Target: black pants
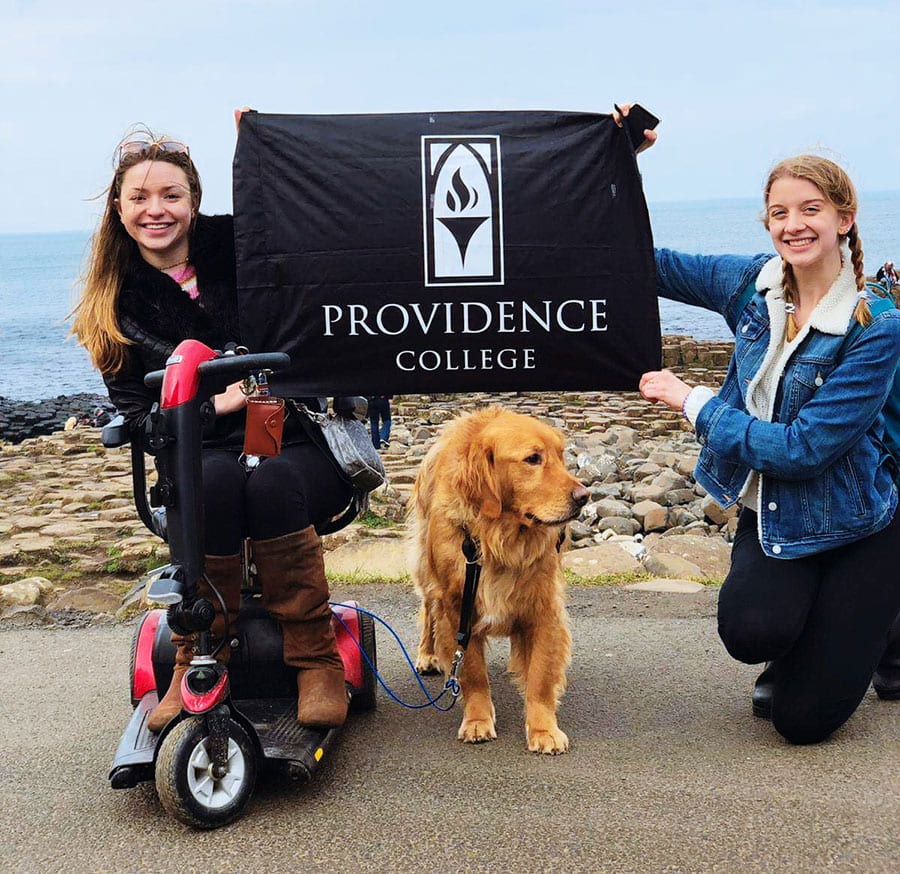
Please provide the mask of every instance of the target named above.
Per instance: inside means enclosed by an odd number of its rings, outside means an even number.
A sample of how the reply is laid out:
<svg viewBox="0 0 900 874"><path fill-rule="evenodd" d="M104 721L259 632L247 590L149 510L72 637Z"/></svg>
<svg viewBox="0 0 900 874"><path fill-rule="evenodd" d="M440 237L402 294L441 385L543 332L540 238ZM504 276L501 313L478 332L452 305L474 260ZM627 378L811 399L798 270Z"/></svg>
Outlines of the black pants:
<svg viewBox="0 0 900 874"><path fill-rule="evenodd" d="M888 633L900 609L900 582L897 575L897 554L900 543L900 512L884 530L854 543L804 558L783 560L766 557L758 541L756 513L746 509L741 513L733 547L731 568L720 593L718 609L718 632L729 653L737 660L751 664L772 661L773 692L772 720L776 730L792 743L805 744L821 742L849 718L863 698L886 644Z"/></svg>
<svg viewBox="0 0 900 874"><path fill-rule="evenodd" d="M353 490L338 473L332 462L312 443L284 446L280 455L262 460L258 467L248 474L239 460L240 452L225 450L204 450L202 456L205 523L205 552L212 555L233 555L240 551L245 536L258 540L275 538L319 523L337 514L348 505Z"/></svg>

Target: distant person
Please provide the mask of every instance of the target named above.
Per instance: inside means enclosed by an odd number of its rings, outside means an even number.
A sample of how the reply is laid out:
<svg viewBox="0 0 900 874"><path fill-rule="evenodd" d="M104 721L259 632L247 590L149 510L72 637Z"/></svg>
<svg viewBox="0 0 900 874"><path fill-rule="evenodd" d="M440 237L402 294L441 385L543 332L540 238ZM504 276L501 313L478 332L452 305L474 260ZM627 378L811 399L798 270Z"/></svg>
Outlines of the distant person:
<svg viewBox="0 0 900 874"><path fill-rule="evenodd" d="M888 292L892 292L894 288L898 283L898 275L896 270L892 261L888 261L876 272L876 280L885 287Z"/></svg>
<svg viewBox="0 0 900 874"><path fill-rule="evenodd" d="M388 448L392 423L390 402L394 395L367 396L368 404L368 414L370 422L372 441L375 449Z"/></svg>
<svg viewBox="0 0 900 874"><path fill-rule="evenodd" d="M142 426L159 396L144 385L144 375L163 366L177 343L191 337L219 349L240 340L232 217L200 214L201 182L186 145L140 128L118 145L103 216L91 244L88 267L73 329L107 384L110 399L136 430ZM281 623L284 662L298 669L298 720L302 725L339 726L346 719L347 701L343 664L333 635L321 540L314 527L347 507L353 490L313 436L301 423L296 409L286 418L281 455L264 459L250 472L241 464L247 399L237 382L214 398L215 418L205 433L201 460L205 517L205 577L197 582L198 593L213 602L217 615L211 629L220 662L228 661L230 638L241 602L243 540L248 536L263 592L262 604ZM182 709L181 680L192 659L192 637L172 634L176 650L172 683L147 722L151 731L160 731ZM220 593L226 608L224 616L209 583ZM299 399L316 410L316 398Z"/></svg>
<svg viewBox="0 0 900 874"><path fill-rule="evenodd" d="M657 249L656 262L660 295L721 313L735 333L735 350L719 393L703 386L690 387L668 370L647 372L639 382L643 396L680 412L696 431L701 448L694 476L722 507L743 502L732 550L731 568L721 590L718 607L718 633L732 657L750 664L768 662L772 722L777 731L793 744L822 742L852 715L866 692L900 608L900 581L895 570L900 523L894 461L883 448L883 410L900 358L900 313L895 308L872 317L865 282L854 185L840 167L822 157L803 155L780 162L770 173L764 190L765 224L778 256L702 256Z"/></svg>

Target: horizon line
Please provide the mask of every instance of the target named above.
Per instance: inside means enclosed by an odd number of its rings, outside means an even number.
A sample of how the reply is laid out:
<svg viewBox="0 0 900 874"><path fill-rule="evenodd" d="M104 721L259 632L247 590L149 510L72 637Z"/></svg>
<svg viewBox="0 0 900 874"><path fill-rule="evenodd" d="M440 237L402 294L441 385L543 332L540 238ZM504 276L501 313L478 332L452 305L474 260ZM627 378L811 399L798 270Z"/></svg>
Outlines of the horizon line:
<svg viewBox="0 0 900 874"><path fill-rule="evenodd" d="M713 198L657 198L652 200L646 199L647 206L662 205L758 201L758 196L728 196ZM67 228L48 230L4 230L0 227L0 236L60 235L65 234L92 234L95 228ZM859 190L860 199L865 196L894 195L900 195L900 189L889 189L885 190ZM223 213L210 213L214 215Z"/></svg>

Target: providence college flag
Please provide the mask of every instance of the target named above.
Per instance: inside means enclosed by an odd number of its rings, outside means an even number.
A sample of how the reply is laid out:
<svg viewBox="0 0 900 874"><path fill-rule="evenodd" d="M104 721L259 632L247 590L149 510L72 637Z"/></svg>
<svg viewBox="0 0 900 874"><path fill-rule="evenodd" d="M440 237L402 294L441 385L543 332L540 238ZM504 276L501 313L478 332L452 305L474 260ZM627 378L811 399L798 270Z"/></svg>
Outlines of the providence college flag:
<svg viewBox="0 0 900 874"><path fill-rule="evenodd" d="M546 112L483 112L342 116L269 115L250 112L242 118L234 167L234 199L240 309L245 341L252 351L285 351L292 356L291 371L274 380L275 391L302 396L425 392L636 389L640 373L659 367L660 347L651 233L635 157L627 134L608 115Z"/></svg>

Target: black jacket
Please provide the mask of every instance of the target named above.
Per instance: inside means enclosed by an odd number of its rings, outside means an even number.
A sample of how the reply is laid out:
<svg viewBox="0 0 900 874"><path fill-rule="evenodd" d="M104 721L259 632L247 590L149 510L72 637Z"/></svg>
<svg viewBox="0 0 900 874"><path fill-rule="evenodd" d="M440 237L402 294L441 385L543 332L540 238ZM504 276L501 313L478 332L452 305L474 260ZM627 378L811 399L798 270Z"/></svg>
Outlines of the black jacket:
<svg viewBox="0 0 900 874"><path fill-rule="evenodd" d="M110 399L133 427L141 428L158 395L144 385L143 378L147 373L164 368L166 359L178 343L185 339L196 339L215 349L223 350L228 343L240 344L232 216L198 216L190 241L190 261L196 271L200 296L193 301L172 278L144 261L135 243L118 301L117 313L121 330L134 344L125 348L125 364L117 374L104 376ZM204 435L204 446L238 448L243 445L244 410L216 418ZM289 414L285 429L285 442L297 442L307 438Z"/></svg>

